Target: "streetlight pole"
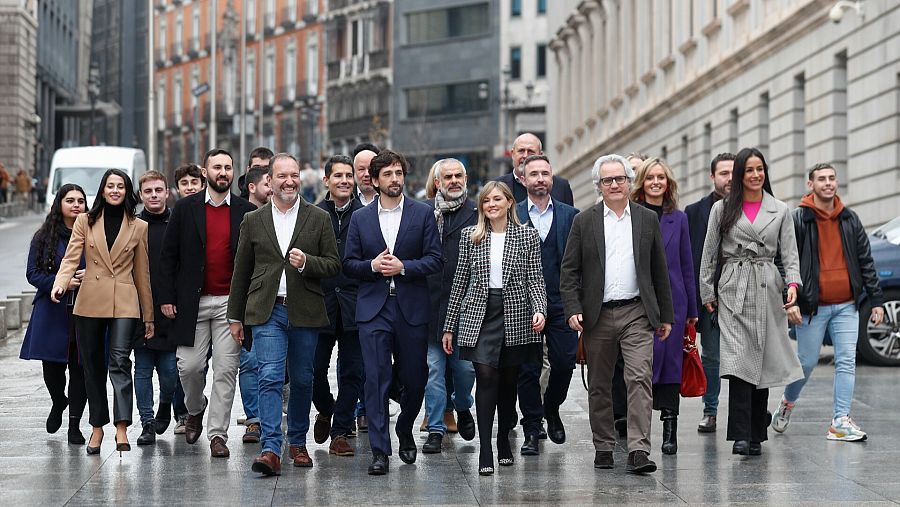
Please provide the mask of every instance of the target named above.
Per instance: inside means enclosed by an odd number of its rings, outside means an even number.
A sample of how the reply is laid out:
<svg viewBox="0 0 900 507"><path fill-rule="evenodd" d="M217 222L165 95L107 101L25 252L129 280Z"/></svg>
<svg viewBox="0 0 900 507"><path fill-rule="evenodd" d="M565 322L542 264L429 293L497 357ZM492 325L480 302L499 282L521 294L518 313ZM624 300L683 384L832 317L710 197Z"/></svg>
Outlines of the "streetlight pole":
<svg viewBox="0 0 900 507"><path fill-rule="evenodd" d="M147 113L147 154L148 168L152 170L156 170L156 142L155 121L156 117L155 104L154 70L155 66L155 29L154 0L147 0L146 4L147 12L147 25L148 29L147 48L147 84L148 88Z"/></svg>
<svg viewBox="0 0 900 507"><path fill-rule="evenodd" d="M210 77L211 92L210 101L209 150L215 149L217 142L217 50L218 0L211 0L212 17L211 30L211 54Z"/></svg>

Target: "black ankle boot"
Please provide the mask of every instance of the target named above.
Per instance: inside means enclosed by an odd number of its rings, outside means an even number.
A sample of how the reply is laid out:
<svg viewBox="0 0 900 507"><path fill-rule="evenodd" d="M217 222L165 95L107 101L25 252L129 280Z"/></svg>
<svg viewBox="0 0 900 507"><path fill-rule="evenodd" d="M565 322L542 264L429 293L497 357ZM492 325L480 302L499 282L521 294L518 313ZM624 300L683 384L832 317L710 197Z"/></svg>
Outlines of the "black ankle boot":
<svg viewBox="0 0 900 507"><path fill-rule="evenodd" d="M68 399L64 396L63 397L54 399L50 412L46 421L46 431L51 434L56 433L62 425L62 414L68 404Z"/></svg>
<svg viewBox="0 0 900 507"><path fill-rule="evenodd" d="M661 419L663 423L663 441L661 450L663 454L670 455L676 454L677 450L677 416L672 410L663 410L662 413Z"/></svg>
<svg viewBox="0 0 900 507"><path fill-rule="evenodd" d="M143 425L143 429L141 434L137 440L137 445L150 445L155 443L156 436L155 425L153 421L151 421Z"/></svg>
<svg viewBox="0 0 900 507"><path fill-rule="evenodd" d="M80 423L80 417L69 416L68 436L68 442L71 444L81 445L86 443L85 438L81 432L79 427Z"/></svg>
<svg viewBox="0 0 900 507"><path fill-rule="evenodd" d="M170 424L172 412L172 408L171 403L160 402L158 410L155 416L155 430L157 435L163 434Z"/></svg>
<svg viewBox="0 0 900 507"><path fill-rule="evenodd" d="M501 466L510 466L514 464L514 459L509 440L508 432L503 434L498 434L497 438L497 442L498 464Z"/></svg>

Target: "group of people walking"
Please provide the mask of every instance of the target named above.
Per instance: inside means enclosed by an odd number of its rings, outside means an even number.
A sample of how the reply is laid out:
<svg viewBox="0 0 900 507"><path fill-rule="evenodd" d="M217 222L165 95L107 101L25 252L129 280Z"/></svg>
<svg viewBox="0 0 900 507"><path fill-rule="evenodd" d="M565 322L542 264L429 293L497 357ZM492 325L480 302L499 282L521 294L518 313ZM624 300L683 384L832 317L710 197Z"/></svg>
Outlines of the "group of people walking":
<svg viewBox="0 0 900 507"><path fill-rule="evenodd" d="M84 190L74 184L61 187L46 220L32 241L27 274L38 293L20 357L41 360L52 402L46 431L56 433L69 406L69 440L99 454L106 423L115 423L117 451L130 451L127 433L136 399L143 429L138 444L152 444L174 418L189 444L196 444L205 427L212 457L229 457L228 432L235 390L240 387L246 426L243 442L261 444L251 469L266 476L281 474L284 439L294 467L314 466L306 445L314 405L313 438L339 457L356 454L348 439L367 430L373 457L368 474L386 475L392 451L389 398L401 406L394 429L404 464L418 459L413 429L424 403L425 454L440 453L446 433L455 430L467 441L479 436L478 474L486 475L515 462L509 434L519 423L523 429L522 457L540 455L542 438L563 445L566 433L563 411L581 339L588 368L587 389L596 468L613 468L616 433L627 440L627 472L652 473L650 430L653 409L663 422L662 453L676 454L684 334L697 325L708 386L699 432L716 432L720 377L729 380L728 438L736 455L760 455L769 425L783 433L816 362L826 328L831 332L836 354L834 416L826 436L833 440L862 440L866 435L850 417L860 299L868 298L875 325L883 321L883 298L860 219L837 198L837 170L825 163L808 171L809 193L794 212L773 196L765 156L752 147L711 160L712 193L680 212L675 174L663 159L638 154L601 156L590 169L599 202L581 212L573 207L571 187L555 173L536 136L524 133L512 145L514 171L484 185L472 201L465 166L457 159L437 160L429 174L428 202L414 201L403 192L409 164L401 153L361 144L351 156L335 155L324 164L326 196L319 204L303 200L300 163L291 155L260 148L250 154L240 196L232 193L234 162L227 150L210 150L201 165L178 168L175 184L182 198L168 210L166 177L154 170L142 175L136 192L126 173L107 170L89 211ZM774 418L768 411L769 388L787 386ZM337 345L337 397L332 396L327 372ZM84 405L89 405L90 439L79 432ZM153 369L159 377L159 404L154 415ZM795 326L799 352L789 344L788 322ZM107 401L107 376L114 387L112 420ZM211 365L211 397L203 395ZM287 414L287 436L282 432L282 413Z"/></svg>

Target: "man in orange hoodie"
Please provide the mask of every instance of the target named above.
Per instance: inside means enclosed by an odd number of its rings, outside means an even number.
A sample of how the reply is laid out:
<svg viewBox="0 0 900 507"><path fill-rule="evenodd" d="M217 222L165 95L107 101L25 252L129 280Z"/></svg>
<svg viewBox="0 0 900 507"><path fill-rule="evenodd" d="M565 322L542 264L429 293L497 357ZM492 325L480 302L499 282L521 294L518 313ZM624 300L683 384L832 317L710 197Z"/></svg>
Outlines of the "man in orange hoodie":
<svg viewBox="0 0 900 507"><path fill-rule="evenodd" d="M798 295L798 305L788 311L802 313L802 323L795 328L798 345L798 356L806 377L787 386L777 413L773 417L772 426L775 431L784 432L789 424L792 411L803 387L816 366L826 330L830 333L835 353L833 419L825 438L830 440L847 441L863 441L868 437L850 417L855 378L856 350L859 326L858 302L864 289L872 308L872 322L877 326L884 318L883 299L865 231L856 213L844 206L836 194L838 183L835 169L830 164L817 164L809 171L807 185L810 193L805 196L793 216L800 257L802 286Z"/></svg>

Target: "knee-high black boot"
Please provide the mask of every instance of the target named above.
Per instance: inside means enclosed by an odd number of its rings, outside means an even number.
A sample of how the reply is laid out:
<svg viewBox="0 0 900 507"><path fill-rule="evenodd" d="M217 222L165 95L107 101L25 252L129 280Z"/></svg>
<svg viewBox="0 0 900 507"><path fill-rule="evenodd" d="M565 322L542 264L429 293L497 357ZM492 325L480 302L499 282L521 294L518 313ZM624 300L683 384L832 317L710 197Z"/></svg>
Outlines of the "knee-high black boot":
<svg viewBox="0 0 900 507"><path fill-rule="evenodd" d="M677 414L673 411L669 409L663 409L662 412L661 419L663 423L663 433L662 454L672 455L677 453Z"/></svg>

